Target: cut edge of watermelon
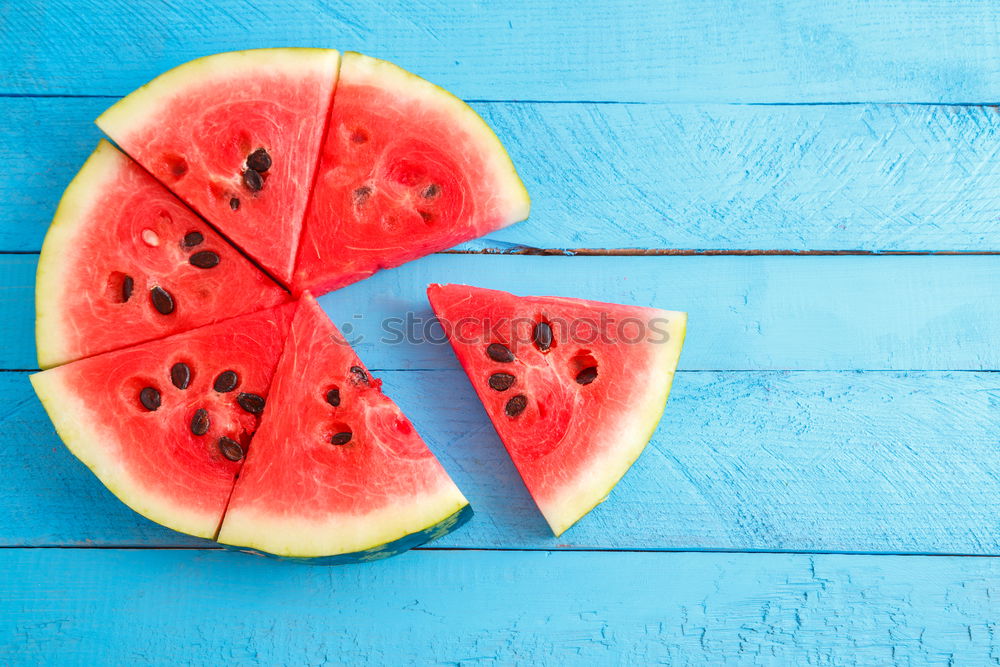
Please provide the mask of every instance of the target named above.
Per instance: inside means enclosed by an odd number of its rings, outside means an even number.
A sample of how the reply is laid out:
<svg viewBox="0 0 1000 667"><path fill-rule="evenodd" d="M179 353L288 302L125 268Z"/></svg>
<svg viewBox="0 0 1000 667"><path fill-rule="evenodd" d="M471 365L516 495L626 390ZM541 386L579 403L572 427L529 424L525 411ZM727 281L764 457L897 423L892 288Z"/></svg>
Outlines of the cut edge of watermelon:
<svg viewBox="0 0 1000 667"><path fill-rule="evenodd" d="M393 555L445 535L465 523L472 514L470 503L453 483L432 494L410 503L404 508L389 506L361 515L339 514L321 522L290 517L268 518L257 514L230 509L224 518L217 540L222 544L242 550L246 549L283 558L314 561L341 558L345 561L372 560ZM292 534L295 539L279 539Z"/></svg>
<svg viewBox="0 0 1000 667"><path fill-rule="evenodd" d="M325 63L326 59L339 59L341 53L334 49L302 47L279 47L275 48L242 50L212 54L183 63L159 75L123 98L103 112L95 121L96 125L109 136L125 137L138 126L142 126L149 117L151 111L161 106L167 99L190 86L191 81L217 74L231 75L243 69L250 70L261 67L264 62L269 69L296 71L313 68L322 71L337 70L337 63Z"/></svg>
<svg viewBox="0 0 1000 667"><path fill-rule="evenodd" d="M47 412L60 438L68 450L89 468L101 483L124 504L147 519L171 529L206 539L213 539L220 517L194 511L146 488L139 488L114 457L108 455L107 441L115 435L110 432L101 432L86 428L85 424L93 422L86 418L87 412L81 398L63 383L60 367L31 375L29 379L36 393Z"/></svg>
<svg viewBox="0 0 1000 667"><path fill-rule="evenodd" d="M45 294L61 294L66 287L65 272L71 265L63 260L88 216L88 212L95 202L92 193L103 191L103 182L114 178L117 172L117 161L120 154L109 141L100 138L97 146L65 190L43 242L36 271L35 301L36 317L35 328L36 352L40 369L47 369L71 360L64 346L69 337L64 334L66 326L57 300L45 298Z"/></svg>
<svg viewBox="0 0 1000 667"><path fill-rule="evenodd" d="M686 332L687 314L670 311L671 318L683 317L680 327L681 334L675 345L664 345L657 358L657 363L651 366L647 381L646 400L643 406L631 413L621 422L622 434L617 446L608 448L606 456L593 459L587 469L580 472L573 484L568 486L560 493L560 497L545 508L538 507L557 538L607 498L618 483L639 457L652 438L662 419L673 383L679 356L672 351L682 345Z"/></svg>
<svg viewBox="0 0 1000 667"><path fill-rule="evenodd" d="M395 90L405 90L409 97L425 101L429 106L444 109L466 135L477 140L483 155L488 157L497 192L505 199L499 208L509 212L507 218L497 229L525 220L530 214L530 196L520 177L506 148L486 121L464 101L449 91L391 62L348 50L342 57L342 73L349 66L352 85L366 81L383 88L386 81L394 81L400 84Z"/></svg>

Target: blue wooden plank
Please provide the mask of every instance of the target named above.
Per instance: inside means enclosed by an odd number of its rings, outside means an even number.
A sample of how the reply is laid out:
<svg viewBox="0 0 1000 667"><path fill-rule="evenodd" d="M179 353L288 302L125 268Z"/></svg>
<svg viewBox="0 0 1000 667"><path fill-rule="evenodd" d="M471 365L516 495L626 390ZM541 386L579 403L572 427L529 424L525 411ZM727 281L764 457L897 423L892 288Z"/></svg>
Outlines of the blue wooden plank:
<svg viewBox="0 0 1000 667"><path fill-rule="evenodd" d="M424 290L429 282L469 283L526 294L553 294L689 311L689 328L681 368L692 370L793 369L842 370L994 370L1000 368L1000 355L995 332L1000 330L1000 311L990 306L1000 293L1000 256L713 257L539 257L533 256L433 255L322 297L321 303L334 320L350 332L360 354L371 367L393 369L455 368L457 364L431 317ZM36 255L0 255L0 368L35 368L32 302ZM414 326L414 335L399 335Z"/></svg>
<svg viewBox="0 0 1000 667"><path fill-rule="evenodd" d="M858 101L991 102L1000 88L1000 18L991 4L974 0L817 3L806 0L788 0L778 3L707 3L696 0L647 1L627 0L575 3L571 12L558 0L514 4L392 0L384 2L273 0L262 2L180 0L146 4L140 12L129 1L75 2L65 0L5 6L0 24L0 62L6 63L0 93L124 94L169 67L211 52L277 45L327 46L363 51L395 61L468 99L795 102Z"/></svg>
<svg viewBox="0 0 1000 667"><path fill-rule="evenodd" d="M417 552L367 565L331 568L279 563L243 554L189 551L7 550L0 553L0 657L16 664L92 665L97 655L107 664L349 664L772 665L986 665L1000 649L995 630L998 609L994 588L1000 565L996 559L745 554Z"/></svg>
<svg viewBox="0 0 1000 667"><path fill-rule="evenodd" d="M464 247L499 251L520 245L542 248L638 248L645 249L994 251L1000 249L1000 141L1000 114L988 107L935 107L904 105L816 106L634 105L475 103L475 107L504 140L534 200L531 219ZM0 189L0 251L37 251L62 191L100 136L91 121L114 100L106 99L0 98L0 158L7 167Z"/></svg>
<svg viewBox="0 0 1000 667"><path fill-rule="evenodd" d="M995 529L1000 483L1000 458L996 454L996 406L1000 400L1000 382L994 373L679 372L664 420L648 449L607 500L562 537L554 539L522 485L462 371L381 372L387 392L399 403L476 509L476 517L462 529L434 544L443 547L541 549L707 549L1000 554L1000 537ZM165 530L129 511L60 445L23 373L0 373L0 465L8 479L0 498L0 545L203 546L208 543Z"/></svg>

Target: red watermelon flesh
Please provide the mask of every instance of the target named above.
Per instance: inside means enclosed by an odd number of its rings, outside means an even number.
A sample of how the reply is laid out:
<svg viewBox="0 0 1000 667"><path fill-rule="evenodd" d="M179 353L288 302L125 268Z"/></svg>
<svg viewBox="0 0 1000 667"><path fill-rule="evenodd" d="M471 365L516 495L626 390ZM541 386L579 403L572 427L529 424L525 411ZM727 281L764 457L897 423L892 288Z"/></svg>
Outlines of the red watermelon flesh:
<svg viewBox="0 0 1000 667"><path fill-rule="evenodd" d="M293 303L157 340L76 361L31 376L31 381L64 443L116 496L139 513L167 527L201 537L215 537L243 456L257 427L294 309Z"/></svg>
<svg viewBox="0 0 1000 667"><path fill-rule="evenodd" d="M161 75L108 109L96 122L118 145L282 282L290 283L303 217L337 73L339 52L325 49L265 49L218 54L192 61Z"/></svg>
<svg viewBox="0 0 1000 667"><path fill-rule="evenodd" d="M289 296L138 165L102 140L66 191L45 240L39 261L36 291L36 331L39 365L44 368L181 331L283 303Z"/></svg>
<svg viewBox="0 0 1000 667"><path fill-rule="evenodd" d="M662 415L680 353L686 326L685 313L557 297L520 297L504 292L460 285L430 285L427 295L462 365L535 502L557 536L604 499L646 446Z"/></svg>
<svg viewBox="0 0 1000 667"><path fill-rule="evenodd" d="M434 85L387 62L354 53L345 52L299 249L293 291L325 292L365 278L380 269L392 267L485 234L528 217L529 198L504 148L481 118L462 101Z"/></svg>
<svg viewBox="0 0 1000 667"><path fill-rule="evenodd" d="M390 543L409 547L453 529L468 503L400 410L381 390L381 381L372 376L308 292L300 301L271 390L266 411L237 484L218 538L220 542L285 556L313 557L365 552L371 558L393 554L380 548Z"/></svg>

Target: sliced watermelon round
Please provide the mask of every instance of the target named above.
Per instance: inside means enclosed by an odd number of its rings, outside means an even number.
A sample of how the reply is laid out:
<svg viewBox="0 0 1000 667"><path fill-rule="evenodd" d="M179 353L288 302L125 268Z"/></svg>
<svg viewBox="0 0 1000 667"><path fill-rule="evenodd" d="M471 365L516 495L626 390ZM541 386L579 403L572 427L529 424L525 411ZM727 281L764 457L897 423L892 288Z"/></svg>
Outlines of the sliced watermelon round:
<svg viewBox="0 0 1000 667"><path fill-rule="evenodd" d="M322 293L365 278L380 269L393 267L527 218L531 202L502 144L482 119L462 101L442 89L390 63L355 53L345 53L300 244L293 290Z"/></svg>
<svg viewBox="0 0 1000 667"><path fill-rule="evenodd" d="M244 455L257 428L295 306L288 304L158 340L76 361L31 376L31 381L65 445L118 497L137 512L167 527L201 537L215 538Z"/></svg>
<svg viewBox="0 0 1000 667"><path fill-rule="evenodd" d="M684 313L558 297L520 297L504 292L460 285L430 285L428 298L477 394L533 498L557 537L607 496L648 443L663 413L685 335L686 317Z"/></svg>
<svg viewBox="0 0 1000 667"><path fill-rule="evenodd" d="M39 364L43 368L163 336L283 303L289 295L245 258L138 165L102 140L65 192L48 233L39 259L36 288L36 335Z"/></svg>
<svg viewBox="0 0 1000 667"><path fill-rule="evenodd" d="M221 543L294 558L326 557L338 562L386 557L452 531L472 516L469 504L400 410L381 390L381 382L370 374L344 339L307 292L300 301L269 395L268 406L234 491L218 538Z"/></svg>
<svg viewBox="0 0 1000 667"><path fill-rule="evenodd" d="M165 73L118 102L97 119L97 124L122 148L271 273L286 284L290 283L303 217L337 73L339 53L335 50L286 48L253 50L218 54L191 61Z"/></svg>

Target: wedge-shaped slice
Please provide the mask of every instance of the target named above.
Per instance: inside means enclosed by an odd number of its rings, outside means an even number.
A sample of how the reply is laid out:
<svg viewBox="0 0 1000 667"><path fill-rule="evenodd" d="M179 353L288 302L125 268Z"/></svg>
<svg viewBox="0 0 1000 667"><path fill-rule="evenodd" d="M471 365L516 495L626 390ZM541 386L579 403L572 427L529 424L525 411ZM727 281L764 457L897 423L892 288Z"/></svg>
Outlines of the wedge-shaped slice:
<svg viewBox="0 0 1000 667"><path fill-rule="evenodd" d="M146 517L169 528L205 538L215 537L246 448L258 424L295 306L288 304L158 340L69 363L31 376L32 383L65 445L123 502Z"/></svg>
<svg viewBox="0 0 1000 667"><path fill-rule="evenodd" d="M557 537L605 498L648 443L664 410L685 334L685 313L556 297L517 297L508 293L460 285L430 285L428 297L460 361L528 489Z"/></svg>
<svg viewBox="0 0 1000 667"><path fill-rule="evenodd" d="M65 192L47 236L39 260L36 288L36 336L39 365L44 368L182 331L283 303L289 295L245 258L138 165L102 140Z"/></svg>
<svg viewBox="0 0 1000 667"><path fill-rule="evenodd" d="M288 557L306 558L327 557L331 563L387 557L452 531L471 516L471 507L397 406L381 392L379 380L372 377L312 297L306 293L301 300L271 390L268 406L233 494L219 537L222 543Z"/></svg>
<svg viewBox="0 0 1000 667"><path fill-rule="evenodd" d="M463 102L442 89L390 63L354 53L345 53L313 192L303 229L293 290L322 293L365 278L380 269L392 267L479 236L526 218L531 202L502 144L481 118Z"/></svg>
<svg viewBox="0 0 1000 667"><path fill-rule="evenodd" d="M96 122L115 142L278 279L290 282L301 225L338 69L339 52L325 49L265 49L217 54L186 63L158 77L108 109Z"/></svg>

